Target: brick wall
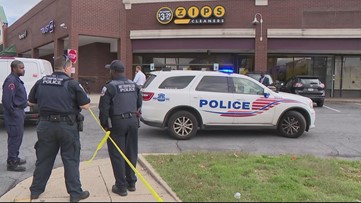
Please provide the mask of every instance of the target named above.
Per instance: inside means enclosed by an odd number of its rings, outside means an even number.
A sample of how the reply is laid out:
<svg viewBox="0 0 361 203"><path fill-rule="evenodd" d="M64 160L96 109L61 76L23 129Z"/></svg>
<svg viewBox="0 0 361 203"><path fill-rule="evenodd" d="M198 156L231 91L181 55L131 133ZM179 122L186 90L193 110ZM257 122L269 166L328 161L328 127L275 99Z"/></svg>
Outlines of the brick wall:
<svg viewBox="0 0 361 203"><path fill-rule="evenodd" d="M115 53L110 53L110 49L109 44L99 43L91 43L93 44L86 45L79 48L79 66L81 67L79 70L79 81L83 83L83 80L89 80L89 88L92 93L100 93L101 88L106 82L109 78L109 70L105 69L105 65L108 64L117 57Z"/></svg>
<svg viewBox="0 0 361 203"><path fill-rule="evenodd" d="M132 45L129 36L130 30L184 29L214 29L237 28L256 28L255 50L256 62L256 69L265 70L267 63L267 43L266 32L267 28L278 29L339 28L350 28L359 29L361 25L361 0L268 0L268 6L255 6L255 0L231 0L180 2L133 4L130 10L125 10L122 0L42 0L39 4L8 28L7 45L16 44L17 52L23 53L53 42L57 43L58 39L68 38L70 48L79 46L78 35L107 37L119 39L117 57L108 51L101 53L99 57L94 58L87 55L94 56L98 49L104 50L104 46L98 44L89 45L90 50L83 47L79 47L79 62L76 66L78 77L99 77L96 75L104 73L89 69L86 61L99 60L93 63L95 67L100 67L111 58L120 58L129 68L133 64L132 53ZM220 5L226 8L225 23L218 25L177 25L173 24L161 25L156 19L156 13L160 7L167 6L173 9L179 6L187 7L196 6L200 8L206 5L213 7ZM255 13L261 13L263 17L263 42L258 42L260 25L255 27L252 23ZM56 27L53 33L41 34L40 29L48 24L51 19L55 21ZM28 29L28 37L22 40L18 40L18 35ZM125 72L128 78L133 78L133 73L130 68ZM65 23L69 29L63 29L57 26L61 23ZM99 84L93 89L99 89ZM103 58L108 52L109 56ZM101 84L104 79L99 79ZM56 48L62 47L57 44Z"/></svg>

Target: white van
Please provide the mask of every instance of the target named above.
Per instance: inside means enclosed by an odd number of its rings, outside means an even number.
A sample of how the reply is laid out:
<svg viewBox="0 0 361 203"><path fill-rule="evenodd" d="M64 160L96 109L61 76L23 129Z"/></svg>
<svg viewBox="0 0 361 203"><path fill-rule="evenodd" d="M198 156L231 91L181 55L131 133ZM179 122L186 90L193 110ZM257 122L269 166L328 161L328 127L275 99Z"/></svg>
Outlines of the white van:
<svg viewBox="0 0 361 203"><path fill-rule="evenodd" d="M27 95L37 80L41 79L43 76L52 74L53 70L51 63L48 60L30 58L8 57L0 57L0 119L4 119L4 113L3 106L1 102L2 95L3 91L2 86L7 76L11 73L11 69L10 65L14 60L18 60L24 63L25 71L25 75L20 77L20 78L24 83L26 89ZM36 107L30 107L28 106L25 110L26 115L25 118L27 120L33 120L38 119L38 111Z"/></svg>

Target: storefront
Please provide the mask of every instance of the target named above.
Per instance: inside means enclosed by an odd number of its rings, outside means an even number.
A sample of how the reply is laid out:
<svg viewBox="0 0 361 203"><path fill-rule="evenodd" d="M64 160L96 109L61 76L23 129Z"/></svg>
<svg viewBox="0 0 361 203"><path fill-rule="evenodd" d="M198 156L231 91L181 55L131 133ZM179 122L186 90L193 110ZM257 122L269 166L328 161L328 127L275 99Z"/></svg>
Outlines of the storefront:
<svg viewBox="0 0 361 203"><path fill-rule="evenodd" d="M108 78L108 72L104 69L104 65L117 58L122 60L127 65L126 76L133 79L135 65L141 65L147 74L153 69L158 70L163 67L182 70L212 70L216 67L238 73L245 70L253 72L267 71L277 80L284 81L296 74L318 75L325 84L328 97L361 97L361 20L361 0L332 0L316 2L312 0L285 0L281 1L261 0L242 1L236 0L184 1L174 0L89 0L66 1L56 0L43 0L11 26L7 29L7 43L16 45L18 55L26 57L43 58L49 60L64 53L69 49L76 49L78 54L74 77L86 85L91 92L98 92Z"/></svg>

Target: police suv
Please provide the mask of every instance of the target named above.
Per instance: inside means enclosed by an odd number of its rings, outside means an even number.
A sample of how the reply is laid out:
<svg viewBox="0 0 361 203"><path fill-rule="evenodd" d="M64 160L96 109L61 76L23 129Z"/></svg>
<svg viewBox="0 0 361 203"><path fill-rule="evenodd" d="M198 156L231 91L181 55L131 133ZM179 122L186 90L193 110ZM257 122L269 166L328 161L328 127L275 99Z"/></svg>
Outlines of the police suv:
<svg viewBox="0 0 361 203"><path fill-rule="evenodd" d="M282 136L293 138L297 138L314 126L315 120L315 114L312 101L308 98L302 96L280 92L276 93L252 78L244 75L237 74L233 74L211 71L189 71L185 70L179 71L156 71L151 73L142 89L143 103L141 121L145 124L156 127L167 128L170 135L177 139L183 140L188 139L195 135L199 129L230 129L246 127L252 127L257 128L264 127L277 129Z"/></svg>

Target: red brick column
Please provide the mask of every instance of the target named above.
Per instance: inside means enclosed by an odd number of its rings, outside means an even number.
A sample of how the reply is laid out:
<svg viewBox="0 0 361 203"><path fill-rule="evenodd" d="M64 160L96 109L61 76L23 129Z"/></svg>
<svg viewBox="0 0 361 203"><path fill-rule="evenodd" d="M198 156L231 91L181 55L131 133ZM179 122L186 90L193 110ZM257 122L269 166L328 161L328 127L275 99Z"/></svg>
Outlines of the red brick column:
<svg viewBox="0 0 361 203"><path fill-rule="evenodd" d="M32 54L32 58L39 58L39 49L35 48L32 48L31 53Z"/></svg>
<svg viewBox="0 0 361 203"><path fill-rule="evenodd" d="M56 58L63 55L64 53L64 40L62 39L58 39L54 41L54 58Z"/></svg>
<svg viewBox="0 0 361 203"><path fill-rule="evenodd" d="M267 72L267 57L268 51L267 44L267 30L263 25L262 38L262 42L260 39L261 27L259 24L255 26L256 33L255 42L255 72Z"/></svg>

